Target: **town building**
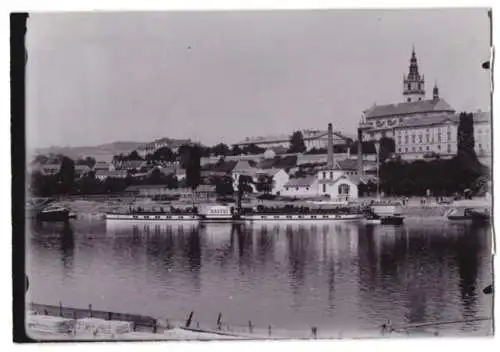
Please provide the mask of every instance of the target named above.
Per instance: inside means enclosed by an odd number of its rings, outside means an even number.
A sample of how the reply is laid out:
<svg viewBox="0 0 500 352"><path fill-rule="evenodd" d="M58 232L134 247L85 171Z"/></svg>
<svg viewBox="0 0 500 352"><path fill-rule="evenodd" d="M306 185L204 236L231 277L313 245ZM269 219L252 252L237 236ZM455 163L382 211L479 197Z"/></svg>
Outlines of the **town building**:
<svg viewBox="0 0 500 352"><path fill-rule="evenodd" d="M290 141L291 135L283 134L282 135L251 137L244 138L244 140L234 144L239 147L243 148L252 144L265 149L274 149L283 151L283 148L288 149L290 145ZM328 139L328 135L327 131L315 130L302 130L301 132L303 136L304 142L307 150L323 148L326 148ZM354 139L340 132L336 131L333 133L334 145L345 145L350 143Z"/></svg>
<svg viewBox="0 0 500 352"><path fill-rule="evenodd" d="M458 130L459 118L458 114L445 114L421 118L417 118L406 120L395 128L395 145L396 155L402 155L406 160L417 159L421 159L438 154L442 157L451 157L456 155L458 146L457 134ZM491 155L490 124L490 114L486 112L477 112L473 114L474 127L475 147L476 154L481 157Z"/></svg>
<svg viewBox="0 0 500 352"><path fill-rule="evenodd" d="M108 178L119 178L123 179L127 177L128 173L127 170L114 170L110 171L106 170L97 170L95 173L95 178L101 181L103 181L107 179Z"/></svg>
<svg viewBox="0 0 500 352"><path fill-rule="evenodd" d="M410 60L409 73L403 76L403 88L402 93L403 101L398 103L382 105L374 105L364 111L360 125L363 140L379 141L383 137L393 138L395 142L395 153L406 160L421 159L429 155L439 155L445 157L449 157L456 154L457 148L457 133L459 114L440 96L437 84L433 85L432 98L426 99L425 83L424 76L420 74L414 48ZM487 156L491 155L491 118L489 113L477 112L474 116L474 128L476 140L476 151L478 155Z"/></svg>
<svg viewBox="0 0 500 352"><path fill-rule="evenodd" d="M314 176L292 179L284 185L283 195L295 197L308 197L327 196L332 200L353 200L358 198L358 186L360 182L364 182L361 175L357 175L358 165L356 160L345 160L341 162L335 162L333 150L333 132L332 125L329 123L328 134L328 141L327 148L328 152L327 159L327 166L319 170Z"/></svg>
<svg viewBox="0 0 500 352"><path fill-rule="evenodd" d="M94 166L93 169L95 171L101 170L108 171L113 171L115 168L113 164L105 161L97 161Z"/></svg>
<svg viewBox="0 0 500 352"><path fill-rule="evenodd" d="M178 152L179 147L182 145L187 145L193 142L189 139L179 139L161 138L161 139L148 143L140 145L137 149L138 154L142 157L145 158L147 154L152 154L160 148L167 147L173 151L174 153Z"/></svg>
<svg viewBox="0 0 500 352"><path fill-rule="evenodd" d="M268 176L272 178L272 184L271 188L270 193L274 195L280 195L283 190L285 185L289 182L290 178L287 172L283 169L272 168L272 169L258 171L256 175L257 181L260 176L264 175Z"/></svg>

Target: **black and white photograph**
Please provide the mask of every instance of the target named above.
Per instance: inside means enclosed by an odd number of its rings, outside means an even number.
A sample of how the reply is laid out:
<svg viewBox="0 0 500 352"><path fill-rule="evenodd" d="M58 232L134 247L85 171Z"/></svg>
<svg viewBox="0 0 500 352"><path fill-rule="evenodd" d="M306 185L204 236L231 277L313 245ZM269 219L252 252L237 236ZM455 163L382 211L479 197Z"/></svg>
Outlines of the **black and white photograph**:
<svg viewBox="0 0 500 352"><path fill-rule="evenodd" d="M311 340L494 337L493 212L492 13L489 8L406 9L358 9L187 11L30 12L26 21L25 46L25 219L25 274L25 332L32 341Z"/></svg>

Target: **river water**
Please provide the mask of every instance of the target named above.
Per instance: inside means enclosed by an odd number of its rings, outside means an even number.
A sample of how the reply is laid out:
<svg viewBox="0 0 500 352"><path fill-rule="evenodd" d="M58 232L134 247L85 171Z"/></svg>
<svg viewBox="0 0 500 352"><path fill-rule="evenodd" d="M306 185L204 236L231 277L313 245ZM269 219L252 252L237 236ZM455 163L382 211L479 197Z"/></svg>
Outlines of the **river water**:
<svg viewBox="0 0 500 352"><path fill-rule="evenodd" d="M224 322L236 326L246 326L250 320L255 327L269 327L291 331L307 331L314 325L321 331L331 331L332 338L342 331L354 333L377 328L388 320L397 325L453 320L467 320L492 316L492 295L483 295L483 288L492 283L491 228L462 224L451 224L444 221L409 221L401 227L347 223L306 225L241 225L219 224L170 226L164 225L136 225L76 220L67 224L29 223L27 238L27 271L30 281L28 300L37 303L58 305L60 300L64 305L83 308L92 303L93 309L142 314L183 322L191 310L195 312L194 321L214 325L220 312ZM492 321L444 325L424 329L458 335L492 335Z"/></svg>

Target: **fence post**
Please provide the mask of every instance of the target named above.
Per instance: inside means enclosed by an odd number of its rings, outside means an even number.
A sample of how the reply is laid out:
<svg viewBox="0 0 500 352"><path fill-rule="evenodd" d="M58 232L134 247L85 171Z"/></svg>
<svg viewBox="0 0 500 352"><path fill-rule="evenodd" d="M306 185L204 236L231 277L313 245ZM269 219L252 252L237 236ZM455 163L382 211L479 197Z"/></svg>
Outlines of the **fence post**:
<svg viewBox="0 0 500 352"><path fill-rule="evenodd" d="M89 317L92 318L93 316L92 308L92 304L89 304Z"/></svg>
<svg viewBox="0 0 500 352"><path fill-rule="evenodd" d="M59 316L61 317L63 316L63 312L62 303L63 302L59 301Z"/></svg>
<svg viewBox="0 0 500 352"><path fill-rule="evenodd" d="M194 313L194 311L191 311L189 315L185 325L186 327L190 327Z"/></svg>
<svg viewBox="0 0 500 352"><path fill-rule="evenodd" d="M249 332L252 333L253 333L253 329L252 322L250 321L248 321Z"/></svg>
<svg viewBox="0 0 500 352"><path fill-rule="evenodd" d="M222 318L222 313L219 313L217 320L217 326L219 330L221 330Z"/></svg>
<svg viewBox="0 0 500 352"><path fill-rule="evenodd" d="M314 339L318 338L317 337L317 327L312 326L314 327L311 328Z"/></svg>

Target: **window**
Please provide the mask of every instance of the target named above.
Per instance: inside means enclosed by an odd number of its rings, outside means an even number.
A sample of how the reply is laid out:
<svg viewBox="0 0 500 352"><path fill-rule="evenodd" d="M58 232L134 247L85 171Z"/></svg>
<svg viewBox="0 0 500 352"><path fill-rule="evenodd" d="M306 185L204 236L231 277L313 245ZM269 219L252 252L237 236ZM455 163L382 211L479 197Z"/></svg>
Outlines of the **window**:
<svg viewBox="0 0 500 352"><path fill-rule="evenodd" d="M296 191L300 190L298 189L300 188L296 187Z"/></svg>
<svg viewBox="0 0 500 352"><path fill-rule="evenodd" d="M408 148L405 148L405 152L408 152Z"/></svg>
<svg viewBox="0 0 500 352"><path fill-rule="evenodd" d="M407 102L411 102L411 99L409 98L407 98Z"/></svg>
<svg viewBox="0 0 500 352"><path fill-rule="evenodd" d="M419 136L419 143L422 143L422 137L424 136L420 135Z"/></svg>
<svg viewBox="0 0 500 352"><path fill-rule="evenodd" d="M420 101L423 99L420 97L417 99Z"/></svg>
<svg viewBox="0 0 500 352"><path fill-rule="evenodd" d="M412 143L415 143L415 135L412 135Z"/></svg>
<svg viewBox="0 0 500 352"><path fill-rule="evenodd" d="M428 147L427 145L426 150L429 151L429 146Z"/></svg>
<svg viewBox="0 0 500 352"><path fill-rule="evenodd" d="M306 190L309 190L309 187L306 187Z"/></svg>
<svg viewBox="0 0 500 352"><path fill-rule="evenodd" d="M430 138L429 134L426 134L426 143L429 143L430 139Z"/></svg>
<svg viewBox="0 0 500 352"><path fill-rule="evenodd" d="M402 137L400 136L398 136L398 144L401 144L402 142Z"/></svg>
<svg viewBox="0 0 500 352"><path fill-rule="evenodd" d="M448 131L447 134L447 139L450 140L451 140L451 132Z"/></svg>
<svg viewBox="0 0 500 352"><path fill-rule="evenodd" d="M323 179L327 178L326 177L326 172L323 172L322 175Z"/></svg>
<svg viewBox="0 0 500 352"><path fill-rule="evenodd" d="M323 191L324 194L326 191L326 184L324 184L322 185Z"/></svg>
<svg viewBox="0 0 500 352"><path fill-rule="evenodd" d="M448 153L452 152L451 151L451 145L449 144L448 143L447 148Z"/></svg>
<svg viewBox="0 0 500 352"><path fill-rule="evenodd" d="M288 191L289 189L289 187L285 187L285 190Z"/></svg>
<svg viewBox="0 0 500 352"><path fill-rule="evenodd" d="M410 90L411 90L411 85L409 82L407 85L407 89Z"/></svg>
<svg viewBox="0 0 500 352"><path fill-rule="evenodd" d="M402 152L402 148L399 148L399 152Z"/></svg>
<svg viewBox="0 0 500 352"><path fill-rule="evenodd" d="M338 187L338 193L342 195L347 195L349 194L350 186L347 184L340 184Z"/></svg>
<svg viewBox="0 0 500 352"><path fill-rule="evenodd" d="M330 179L333 179L333 172L330 172Z"/></svg>
<svg viewBox="0 0 500 352"><path fill-rule="evenodd" d="M441 145L439 145L437 146L439 150L441 149Z"/></svg>
<svg viewBox="0 0 500 352"><path fill-rule="evenodd" d="M441 142L441 135L442 134L438 133L438 142Z"/></svg>
<svg viewBox="0 0 500 352"><path fill-rule="evenodd" d="M408 144L409 140L409 138L407 134L405 137L405 144Z"/></svg>

